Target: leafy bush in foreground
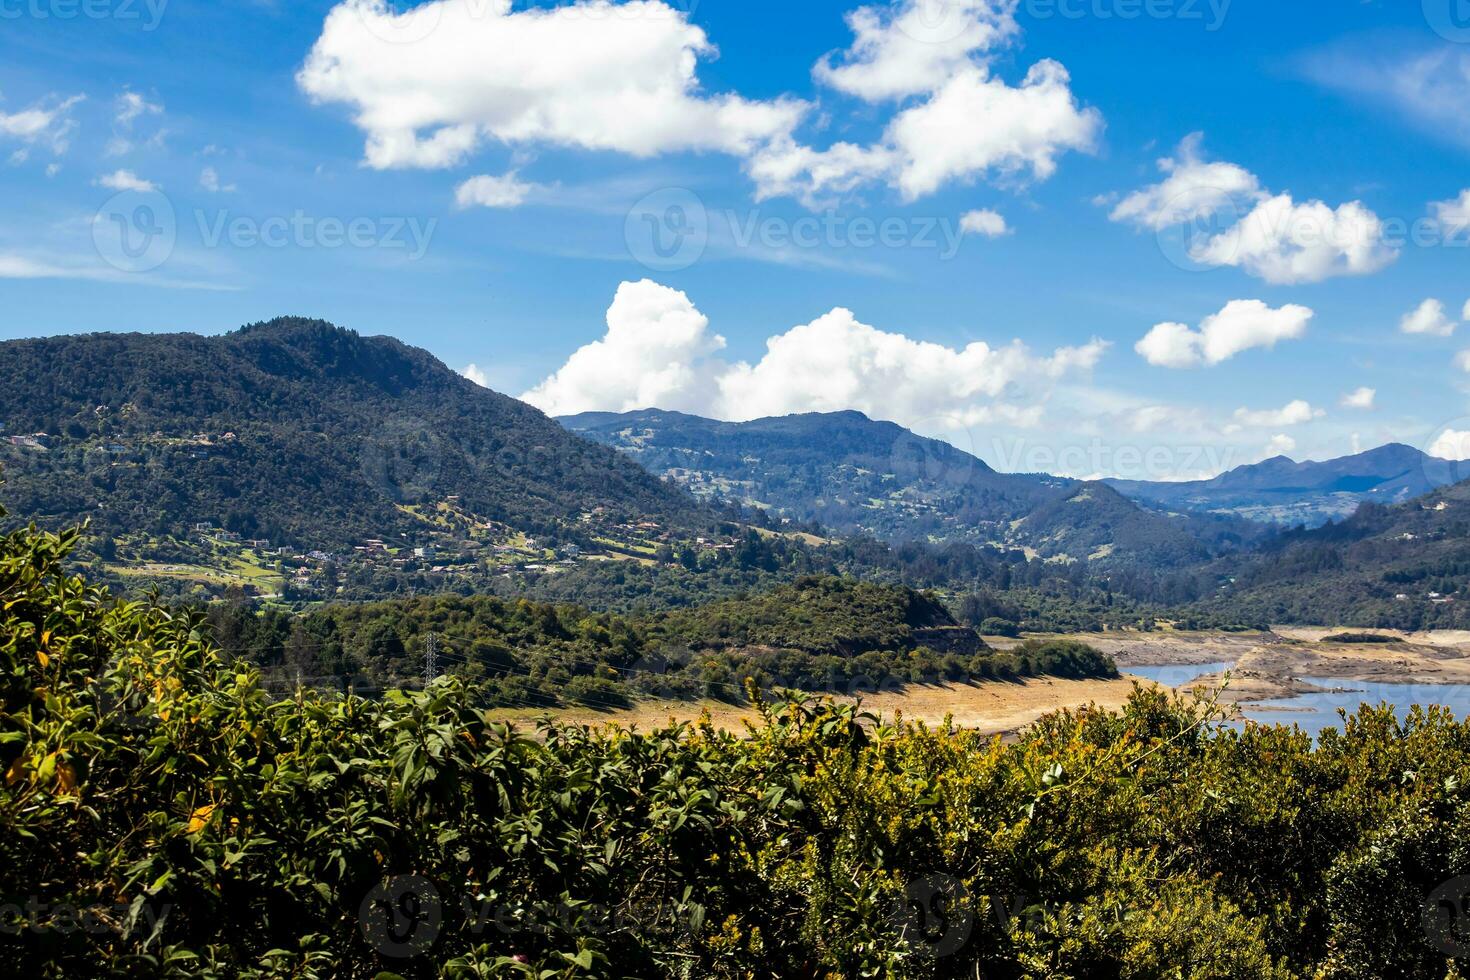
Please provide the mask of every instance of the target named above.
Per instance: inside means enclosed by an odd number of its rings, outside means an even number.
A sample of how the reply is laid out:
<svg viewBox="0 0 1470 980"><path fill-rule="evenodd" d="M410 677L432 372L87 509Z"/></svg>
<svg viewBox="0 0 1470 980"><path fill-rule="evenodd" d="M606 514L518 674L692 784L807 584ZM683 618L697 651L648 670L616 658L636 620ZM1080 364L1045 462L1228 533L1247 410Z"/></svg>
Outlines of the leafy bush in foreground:
<svg viewBox="0 0 1470 980"><path fill-rule="evenodd" d="M1290 729L1214 730L1196 709L1141 691L1123 711L1050 715L1015 745L954 729L883 725L844 705L793 702L767 710L744 736L686 724L642 732L549 725L529 734L490 721L459 680L380 700L267 697L254 670L229 665L202 641L198 623L147 604L119 604L60 570L72 537L20 533L0 539L0 967L12 976L364 977L383 971L405 977L954 978L1445 978L1465 940L1426 894L1463 902L1453 878L1470 873L1470 729L1436 709L1397 722L1388 710L1367 708L1318 742Z"/></svg>

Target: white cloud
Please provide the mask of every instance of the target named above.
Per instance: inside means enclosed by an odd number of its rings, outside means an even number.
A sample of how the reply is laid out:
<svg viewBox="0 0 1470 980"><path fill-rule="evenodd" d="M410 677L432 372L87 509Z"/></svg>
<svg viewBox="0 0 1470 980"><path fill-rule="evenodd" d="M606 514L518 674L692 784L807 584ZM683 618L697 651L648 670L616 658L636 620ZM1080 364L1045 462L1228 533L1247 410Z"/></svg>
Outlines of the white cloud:
<svg viewBox="0 0 1470 980"><path fill-rule="evenodd" d="M1345 408L1361 410L1371 410L1375 408L1377 389L1366 387L1361 387L1342 396L1340 404Z"/></svg>
<svg viewBox="0 0 1470 980"><path fill-rule="evenodd" d="M1465 372L1470 373L1470 350L1465 350L1458 353L1454 359L1454 363L1457 368Z"/></svg>
<svg viewBox="0 0 1470 980"><path fill-rule="evenodd" d="M1298 339L1304 335L1314 312L1305 306L1287 305L1275 310L1258 300L1233 300L1218 313L1205 318L1197 331L1182 323L1160 323L1135 345L1135 350L1152 365L1171 368L1185 368L1218 364L1246 350L1260 347L1271 348L1283 340Z"/></svg>
<svg viewBox="0 0 1470 980"><path fill-rule="evenodd" d="M1449 319L1443 303L1435 298L1426 300L1400 320L1399 330L1404 334L1449 337L1454 333L1457 323Z"/></svg>
<svg viewBox="0 0 1470 980"><path fill-rule="evenodd" d="M1210 221L1230 225L1226 229L1190 244L1188 257L1204 266L1237 268L1277 285L1313 283L1337 276L1372 274L1396 260L1398 249L1388 243L1383 222L1359 201L1348 202L1334 209L1318 199L1297 204L1290 193L1268 194L1254 174L1237 164L1205 161L1201 151L1202 135L1196 132L1182 141L1174 157L1158 161L1165 180L1128 195L1114 206L1110 218L1159 232L1174 226Z"/></svg>
<svg viewBox="0 0 1470 980"><path fill-rule="evenodd" d="M1264 196L1257 177L1238 165L1226 162L1206 162L1201 151L1203 133L1194 133L1182 140L1174 157L1159 159L1157 166L1166 176L1164 180L1126 196L1111 210L1110 219L1116 222L1126 222L1157 231L1180 224L1199 221L1228 211L1244 202L1255 202Z"/></svg>
<svg viewBox="0 0 1470 980"><path fill-rule="evenodd" d="M512 171L500 176L482 175L470 178L459 185L456 190L456 205L461 208L480 206L492 208L513 208L523 204L535 186L520 180L516 172Z"/></svg>
<svg viewBox="0 0 1470 980"><path fill-rule="evenodd" d="M1453 238L1470 229L1470 188L1460 192L1459 198L1430 203L1430 212L1439 224L1445 237Z"/></svg>
<svg viewBox="0 0 1470 980"><path fill-rule="evenodd" d="M976 341L959 350L879 330L860 322L851 311L838 307L813 321L768 339L764 355L756 362L727 363L714 356L726 346L723 338L708 331L708 321L684 293L647 280L622 284L608 313L605 337L576 351L559 370L522 398L552 415L595 410L620 411L657 406L732 420L796 413L853 409L910 426L940 417L958 426L995 422L1019 426L1038 423L1048 387L1071 374L1092 370L1108 346L1099 340L1043 356L1034 354L1018 341L999 347Z"/></svg>
<svg viewBox="0 0 1470 980"><path fill-rule="evenodd" d="M1294 451L1297 446L1296 440L1285 434L1278 434L1271 439L1264 450L1263 458L1272 458L1285 455Z"/></svg>
<svg viewBox="0 0 1470 980"><path fill-rule="evenodd" d="M699 88L697 62L716 53L702 29L690 23L686 13L658 0L587 0L556 7L511 11L511 0L431 0L400 15L383 0L347 0L332 9L296 81L315 102L352 105L357 126L366 134L365 162L375 168L452 166L460 162L486 138L519 145L538 143L647 156L683 150L717 150L744 157L769 140L790 133L809 107L797 100L750 101L733 94L707 94Z"/></svg>
<svg viewBox="0 0 1470 980"><path fill-rule="evenodd" d="M1384 268L1396 259L1399 251L1385 241L1385 228L1378 216L1358 202L1349 202L1334 209L1319 200L1298 204L1287 193L1263 200L1237 224L1193 249L1190 257L1204 265L1237 267L1270 283L1281 285L1319 282L1337 276L1372 274Z"/></svg>
<svg viewBox="0 0 1470 980"><path fill-rule="evenodd" d="M1233 414L1237 425L1249 428L1275 428L1302 424L1325 416L1325 411L1313 408L1306 400L1294 400L1280 409L1262 410L1250 410L1242 407Z"/></svg>
<svg viewBox="0 0 1470 980"><path fill-rule="evenodd" d="M487 373L472 362L463 368L459 373L466 378L481 387L486 388L490 387Z"/></svg>
<svg viewBox="0 0 1470 980"><path fill-rule="evenodd" d="M960 226L961 231L966 234L977 234L989 238L1001 237L1009 233L1010 229L1003 216L992 210L983 209L967 212L961 217Z"/></svg>
<svg viewBox="0 0 1470 980"><path fill-rule="evenodd" d="M841 142L825 150L815 150L788 139L778 140L754 156L747 168L757 185L757 197L794 196L810 205L876 180L889 184L908 202L934 193L950 182L970 182L985 177L1048 179L1056 170L1058 156L1069 151L1093 152L1104 126L1099 111L1081 107L1071 91L1069 74L1061 64L1048 60L1034 64L1020 85L1013 87L976 64L960 68L925 101L901 111L890 120L880 141L867 147Z"/></svg>
<svg viewBox="0 0 1470 980"><path fill-rule="evenodd" d="M1446 460L1457 461L1470 460L1470 431L1462 431L1451 429L1445 429L1435 440L1427 451L1430 456Z"/></svg>
<svg viewBox="0 0 1470 980"><path fill-rule="evenodd" d="M199 180L201 188L211 193L232 193L238 188L232 183L222 183L215 168L206 166L202 169Z"/></svg>
<svg viewBox="0 0 1470 980"><path fill-rule="evenodd" d="M624 411L642 408L691 409L705 406L713 391L709 376L710 356L725 346L725 339L707 331L708 321L684 293L648 280L621 283L606 317L607 331L603 338L578 349L556 373L521 398L554 416L597 410Z"/></svg>
<svg viewBox="0 0 1470 980"><path fill-rule="evenodd" d="M48 148L55 155L64 154L69 147L69 140L77 125L70 115L72 108L84 99L79 95L62 100L51 99L38 102L30 107L14 113L0 112L0 134L18 140L27 146L40 145ZM22 150L20 159L25 159L25 151Z"/></svg>
<svg viewBox="0 0 1470 980"><path fill-rule="evenodd" d="M827 56L813 68L816 79L838 90L873 102L932 92L970 62L971 56L992 50L1015 37L1020 32L1014 16L1018 0L945 0L937 5L933 0L905 0L888 6L864 6L845 15L855 40L840 57Z"/></svg>
<svg viewBox="0 0 1470 980"><path fill-rule="evenodd" d="M1081 109L1070 89L1070 76L1061 64L1048 60L1034 64L1019 87L1011 87L976 67L959 72L926 103L900 113L888 126L888 141L898 155L897 185L906 201L930 194L951 179L969 180L995 169L1007 175L1027 171L1040 180L1053 175L1058 155L1069 150L1093 151L1102 130L1102 116L1094 109Z"/></svg>
<svg viewBox="0 0 1470 980"><path fill-rule="evenodd" d="M130 170L121 169L98 178L96 182L99 186L112 190L121 192L126 191L149 192L157 190L157 185L145 179L139 177Z"/></svg>

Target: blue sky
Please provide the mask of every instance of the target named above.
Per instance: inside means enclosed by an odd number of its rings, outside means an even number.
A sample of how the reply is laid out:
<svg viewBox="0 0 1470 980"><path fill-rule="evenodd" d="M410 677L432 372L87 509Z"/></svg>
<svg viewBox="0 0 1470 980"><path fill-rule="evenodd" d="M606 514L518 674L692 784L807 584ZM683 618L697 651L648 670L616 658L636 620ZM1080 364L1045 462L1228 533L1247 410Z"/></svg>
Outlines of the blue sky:
<svg viewBox="0 0 1470 980"><path fill-rule="evenodd" d="M310 315L420 345L485 383L554 412L657 406L731 417L852 407L948 438L1003 468L1164 478L1200 475L1277 453L1321 459L1393 440L1469 457L1470 319L1470 7L1463 0L1292 4L1254 0L908 0L888 4L706 0L578 5L445 0L432 4L242 2L206 4L169 0L0 0L1 290L5 338L98 330L220 332L283 313Z"/></svg>

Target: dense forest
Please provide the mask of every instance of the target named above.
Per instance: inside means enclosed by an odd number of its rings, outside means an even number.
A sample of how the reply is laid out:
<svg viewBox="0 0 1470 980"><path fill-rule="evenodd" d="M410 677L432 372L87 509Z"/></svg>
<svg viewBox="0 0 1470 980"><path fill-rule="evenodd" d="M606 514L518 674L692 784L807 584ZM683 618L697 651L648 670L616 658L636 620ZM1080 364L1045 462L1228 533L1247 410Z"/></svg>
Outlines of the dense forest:
<svg viewBox="0 0 1470 980"><path fill-rule="evenodd" d="M576 538L581 515L602 508L613 519L652 519L690 532L710 526L711 513L617 454L571 435L535 409L464 379L426 353L386 337L367 338L320 321L282 318L214 338L187 334L97 334L0 343L0 425L21 444L0 443L10 511L57 526L88 518L98 539L145 532L158 539L181 535L198 523L300 549L347 550L369 538L417 539L424 534L423 522L404 507L457 497L467 511L528 533Z"/></svg>
<svg viewBox="0 0 1470 980"><path fill-rule="evenodd" d="M761 704L759 724L743 735L683 724L642 732L549 724L527 733L492 719L474 687L454 678L380 699L267 690L257 669L221 656L197 620L151 603L119 603L66 571L74 536L20 532L0 539L0 916L0 970L14 976L593 978L641 977L1114 978L1447 980L1470 947L1463 914L1470 851L1470 727L1437 710L1401 718L1370 707L1317 738L1282 727L1217 728L1208 709L1139 691L1124 711L1052 715L1011 744L960 730L893 724L823 701Z"/></svg>
<svg viewBox="0 0 1470 980"><path fill-rule="evenodd" d="M1112 661L1081 643L1032 642L1002 654L988 649L973 628L960 624L935 597L901 587L810 576L765 592L718 601L691 609L638 616L595 613L581 607L484 596L444 596L366 604L336 604L299 616L223 604L209 608L206 622L225 655L257 665L280 690L305 685L370 694L421 683L431 634L442 670L478 682L486 703L509 707L551 707L576 703L597 708L625 707L639 697L745 702L749 687L847 693L896 689L909 685L1034 676L1116 677Z"/></svg>
<svg viewBox="0 0 1470 980"><path fill-rule="evenodd" d="M1202 608L1229 616L1283 623L1315 623L1402 629L1464 629L1470 626L1470 483L1459 483L1398 506L1363 505L1352 517L1314 530L1298 529L1280 534L1249 560L1218 568L1234 580Z"/></svg>

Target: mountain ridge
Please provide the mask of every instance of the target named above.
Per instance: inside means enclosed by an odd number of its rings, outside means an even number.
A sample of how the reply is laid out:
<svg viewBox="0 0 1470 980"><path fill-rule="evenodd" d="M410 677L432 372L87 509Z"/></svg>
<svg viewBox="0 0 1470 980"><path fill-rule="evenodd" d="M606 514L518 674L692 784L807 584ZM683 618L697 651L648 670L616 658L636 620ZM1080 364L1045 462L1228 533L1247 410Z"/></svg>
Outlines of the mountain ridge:
<svg viewBox="0 0 1470 980"><path fill-rule="evenodd" d="M1403 443L1389 443L1374 449L1324 461L1295 461L1283 455L1231 469L1211 479L1173 483L1109 479L1105 482L1128 497L1155 505L1197 511L1234 514L1269 523L1315 526L1351 515L1361 503L1401 503L1470 477L1470 464L1438 459Z"/></svg>
<svg viewBox="0 0 1470 980"><path fill-rule="evenodd" d="M67 522L88 518L107 533L144 528L155 534L175 534L179 526L212 522L229 531L328 551L391 534L412 538L424 521L408 510L439 505L452 496L475 517L541 533L574 526L583 513L602 506L630 519L650 516L685 528L706 527L715 519L708 509L617 455L571 436L537 409L464 379L428 352L389 337L366 337L318 319L281 316L214 337L187 333L83 334L0 343L0 416L9 438L0 453L5 469L4 497L16 514Z"/></svg>
<svg viewBox="0 0 1470 980"><path fill-rule="evenodd" d="M1128 500L1110 486L1039 474L1006 474L946 442L921 436L893 422L870 419L860 412L812 413L729 423L687 414L648 409L625 413L587 413L558 419L571 430L624 451L652 472L678 480L699 495L767 508L793 521L814 522L841 533L863 533L889 540L958 541L1023 548L1030 556L1059 561L1123 562L1138 559L1169 565L1199 561L1240 546L1254 532L1226 521L1161 513Z"/></svg>

